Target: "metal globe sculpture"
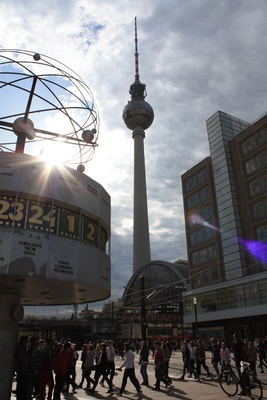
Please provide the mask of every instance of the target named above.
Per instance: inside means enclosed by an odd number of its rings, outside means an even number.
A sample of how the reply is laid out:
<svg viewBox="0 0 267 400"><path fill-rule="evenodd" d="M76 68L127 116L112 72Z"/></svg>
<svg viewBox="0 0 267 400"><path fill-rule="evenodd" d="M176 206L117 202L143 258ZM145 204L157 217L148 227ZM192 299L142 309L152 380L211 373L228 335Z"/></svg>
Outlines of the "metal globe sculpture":
<svg viewBox="0 0 267 400"><path fill-rule="evenodd" d="M14 368L13 361L18 333L18 323L23 317L23 305L38 305L81 304L105 299L110 296L111 284L111 271L109 247L111 213L110 196L100 184L85 174L85 165L92 157L97 144L98 132L98 113L91 91L81 78L66 66L51 58L38 53L18 50L0 50L0 202L0 330L1 356L6 360L5 367L0 370L1 400L9 400Z"/></svg>
<svg viewBox="0 0 267 400"><path fill-rule="evenodd" d="M97 145L99 126L99 119L97 107L90 89L79 76L65 65L54 59L45 55L24 50L10 50L0 49L0 95L2 99L0 113L0 129L1 133L0 146L0 151L22 152L37 156L41 155L44 151L60 144L60 152L65 155L61 164L76 165L79 171L91 159Z"/></svg>

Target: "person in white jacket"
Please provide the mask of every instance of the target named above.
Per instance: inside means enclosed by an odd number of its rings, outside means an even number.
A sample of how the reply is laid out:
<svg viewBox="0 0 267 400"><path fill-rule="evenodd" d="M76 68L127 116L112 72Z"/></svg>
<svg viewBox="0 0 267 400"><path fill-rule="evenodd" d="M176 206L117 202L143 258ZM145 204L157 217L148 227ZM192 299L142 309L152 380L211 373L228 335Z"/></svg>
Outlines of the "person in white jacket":
<svg viewBox="0 0 267 400"><path fill-rule="evenodd" d="M134 360L134 354L131 348L131 346L129 342L125 342L127 343L124 343L125 355L125 360L123 363L117 370L121 371L123 367L125 367L121 387L118 394L122 395L126 386L128 377L129 377L137 392L136 392L135 396L139 397L142 391L141 392L141 387L139 382L135 375Z"/></svg>

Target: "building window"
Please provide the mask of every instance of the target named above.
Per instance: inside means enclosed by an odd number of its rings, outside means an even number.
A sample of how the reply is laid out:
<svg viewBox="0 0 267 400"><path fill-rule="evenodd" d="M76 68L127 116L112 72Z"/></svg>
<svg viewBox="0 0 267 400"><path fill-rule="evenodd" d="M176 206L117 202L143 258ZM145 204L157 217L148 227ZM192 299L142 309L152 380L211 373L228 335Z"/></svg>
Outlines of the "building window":
<svg viewBox="0 0 267 400"><path fill-rule="evenodd" d="M257 163L259 166L260 167L265 166L267 163L267 158L265 153L263 153L258 156L257 157Z"/></svg>
<svg viewBox="0 0 267 400"><path fill-rule="evenodd" d="M263 217L265 214L264 209L264 205L261 201L260 203L258 203L254 205L253 206L253 214L255 219L257 219Z"/></svg>
<svg viewBox="0 0 267 400"><path fill-rule="evenodd" d="M193 253L192 254L192 262L193 266L195 266L199 264L199 253L197 252Z"/></svg>
<svg viewBox="0 0 267 400"><path fill-rule="evenodd" d="M247 141L242 144L242 146L243 154L246 155L251 151L252 151L253 148L250 140Z"/></svg>
<svg viewBox="0 0 267 400"><path fill-rule="evenodd" d="M263 176L265 177L262 177L262 188L263 190L267 189L267 176Z"/></svg>
<svg viewBox="0 0 267 400"><path fill-rule="evenodd" d="M198 232L198 243L203 242L205 239L205 229L203 228L204 229L200 229Z"/></svg>
<svg viewBox="0 0 267 400"><path fill-rule="evenodd" d="M192 196L188 198L187 201L187 205L188 209L191 209L194 205L194 197Z"/></svg>
<svg viewBox="0 0 267 400"><path fill-rule="evenodd" d="M248 175L252 173L256 170L256 166L255 159L251 159L253 160L249 160L245 165L246 167L246 171Z"/></svg>
<svg viewBox="0 0 267 400"><path fill-rule="evenodd" d="M193 178L193 183L194 187L199 185L199 176L197 175L196 174Z"/></svg>
<svg viewBox="0 0 267 400"><path fill-rule="evenodd" d="M216 292L211 292L205 296L206 298L206 312L210 312L218 310L217 309L217 301Z"/></svg>
<svg viewBox="0 0 267 400"><path fill-rule="evenodd" d="M210 220L212 217L212 210L211 206L208 206L204 208L204 217L206 220Z"/></svg>
<svg viewBox="0 0 267 400"><path fill-rule="evenodd" d="M261 145L263 143L263 139L261 131L260 133L255 136L255 143L257 147Z"/></svg>
<svg viewBox="0 0 267 400"><path fill-rule="evenodd" d="M192 233L190 236L190 240L191 246L193 246L197 244L197 233Z"/></svg>
<svg viewBox="0 0 267 400"><path fill-rule="evenodd" d="M216 253L216 247L214 244L212 247L211 245L208 249L208 256L209 260L211 260L215 258L216 258L217 254Z"/></svg>
<svg viewBox="0 0 267 400"><path fill-rule="evenodd" d="M204 249L200 251L200 262L203 263L207 262L207 249Z"/></svg>
<svg viewBox="0 0 267 400"><path fill-rule="evenodd" d="M201 183L205 182L207 179L207 171L206 169L202 171L201 171L199 175L200 175L200 179Z"/></svg>
<svg viewBox="0 0 267 400"><path fill-rule="evenodd" d="M194 227L197 223L196 218L198 217L194 214L192 215L190 215L189 218L189 224L190 228Z"/></svg>
<svg viewBox="0 0 267 400"><path fill-rule="evenodd" d="M267 241L267 226L263 226L259 228L258 228L256 232L257 232L257 239L261 241Z"/></svg>
<svg viewBox="0 0 267 400"><path fill-rule="evenodd" d="M201 201L201 194L202 193L198 192L195 194L195 204L199 204Z"/></svg>
<svg viewBox="0 0 267 400"><path fill-rule="evenodd" d="M208 227L207 229L206 227L206 234L208 239L215 237L214 236L214 230L213 229Z"/></svg>
<svg viewBox="0 0 267 400"><path fill-rule="evenodd" d="M193 287L199 287L201 284L200 276L201 275L197 274L193 276Z"/></svg>
<svg viewBox="0 0 267 400"><path fill-rule="evenodd" d="M233 309L240 308L244 308L245 306L245 298L243 288L243 286L236 286L236 287L229 289L229 293L231 301L231 308Z"/></svg>
<svg viewBox="0 0 267 400"><path fill-rule="evenodd" d="M217 267L213 267L211 270L211 281L213 282L217 282L219 280L218 267L216 266Z"/></svg>
<svg viewBox="0 0 267 400"><path fill-rule="evenodd" d="M226 310L231 308L230 305L231 304L229 292L226 288L226 291L225 289L223 290L219 290L217 293L217 298L218 310Z"/></svg>
<svg viewBox="0 0 267 400"><path fill-rule="evenodd" d="M250 192L251 196L253 196L260 192L260 185L258 180L256 180L249 184ZM266 180L266 185L267 183L267 178Z"/></svg>
<svg viewBox="0 0 267 400"><path fill-rule="evenodd" d="M192 181L190 178L188 181L187 179L185 186L186 184L186 192L190 191L192 188Z"/></svg>
<svg viewBox="0 0 267 400"><path fill-rule="evenodd" d="M204 188L202 191L202 195L204 201L206 199L209 198L209 187Z"/></svg>

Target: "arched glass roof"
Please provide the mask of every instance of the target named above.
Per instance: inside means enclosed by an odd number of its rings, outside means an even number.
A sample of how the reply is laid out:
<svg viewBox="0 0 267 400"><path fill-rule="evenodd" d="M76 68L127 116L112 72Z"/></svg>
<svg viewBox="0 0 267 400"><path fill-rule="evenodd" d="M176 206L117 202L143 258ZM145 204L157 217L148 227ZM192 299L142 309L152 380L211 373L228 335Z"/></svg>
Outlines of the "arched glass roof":
<svg viewBox="0 0 267 400"><path fill-rule="evenodd" d="M189 282L189 278L187 262L183 261L175 263L171 263L162 261L153 261L138 270L129 281L123 295L123 300L124 306L131 307L140 307L140 297L145 298L147 308L162 307L167 307L180 301L181 299L182 292L190 289ZM142 287L140 276L145 277L143 278L144 290Z"/></svg>

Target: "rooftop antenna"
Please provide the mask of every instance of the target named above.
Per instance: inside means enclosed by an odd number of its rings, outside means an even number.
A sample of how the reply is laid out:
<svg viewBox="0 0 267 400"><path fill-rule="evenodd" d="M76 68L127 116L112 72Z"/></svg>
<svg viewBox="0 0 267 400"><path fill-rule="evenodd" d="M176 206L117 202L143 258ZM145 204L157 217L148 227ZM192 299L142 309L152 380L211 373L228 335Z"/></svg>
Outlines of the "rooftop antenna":
<svg viewBox="0 0 267 400"><path fill-rule="evenodd" d="M132 99L142 99L144 100L147 94L146 91L146 85L141 83L140 80L139 71L138 48L137 27L137 18L135 17L135 67L135 79L134 83L130 86L130 90L129 92L131 95Z"/></svg>
<svg viewBox="0 0 267 400"><path fill-rule="evenodd" d="M137 19L135 16L135 81L139 81L140 80L139 69L139 64L138 55L139 57L138 50L138 46L137 29Z"/></svg>

